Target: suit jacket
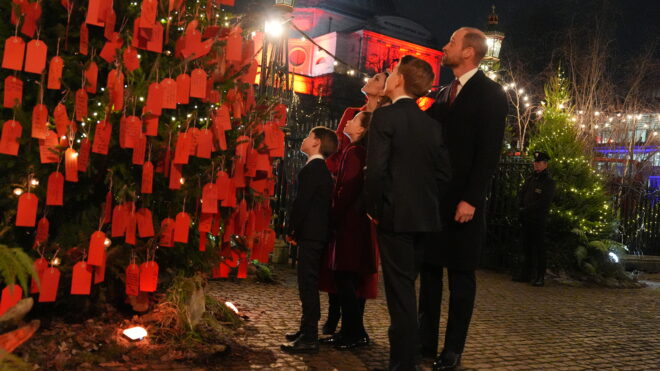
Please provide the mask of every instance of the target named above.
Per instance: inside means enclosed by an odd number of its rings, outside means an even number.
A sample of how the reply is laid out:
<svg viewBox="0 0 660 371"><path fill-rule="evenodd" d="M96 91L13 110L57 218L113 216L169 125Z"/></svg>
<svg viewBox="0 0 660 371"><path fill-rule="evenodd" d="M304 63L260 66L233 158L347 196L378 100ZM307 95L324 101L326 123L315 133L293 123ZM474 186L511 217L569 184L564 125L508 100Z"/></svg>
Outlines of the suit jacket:
<svg viewBox="0 0 660 371"><path fill-rule="evenodd" d="M456 269L474 270L477 266L480 246L484 240L486 227L484 207L491 178L496 168L501 151L508 105L506 96L501 86L487 77L482 71L478 71L462 88L452 104L448 105L449 95L449 87L440 90L435 103L426 113L440 122L447 145L453 176L449 186L449 190L442 202L443 217L449 226L443 235L441 248L433 250L427 257L430 261ZM474 218L468 223L455 223L453 219L457 204L464 200L476 208Z"/></svg>
<svg viewBox="0 0 660 371"><path fill-rule="evenodd" d="M366 158L366 148L360 144L350 144L343 152L339 166L332 199L331 218L334 229L334 237L329 246L330 250L330 266L334 270L369 274L378 272L378 268L375 250L371 240L370 220L368 219L363 199L364 177L364 169Z"/></svg>
<svg viewBox="0 0 660 371"><path fill-rule="evenodd" d="M415 101L411 99L402 99L391 105L377 109L373 115L368 137L367 167L366 174L366 192L367 208L371 216L379 220L379 227L398 233L403 232L427 232L440 231L442 227L439 211L440 199L446 188L451 174L449 161L439 124L419 109Z"/></svg>
<svg viewBox="0 0 660 371"><path fill-rule="evenodd" d="M288 227L289 234L297 241L304 240L309 240L327 243L329 238L329 221L330 208L333 185L333 181L324 159L314 159L304 166L298 174L297 189L297 194L292 206L290 213Z"/></svg>

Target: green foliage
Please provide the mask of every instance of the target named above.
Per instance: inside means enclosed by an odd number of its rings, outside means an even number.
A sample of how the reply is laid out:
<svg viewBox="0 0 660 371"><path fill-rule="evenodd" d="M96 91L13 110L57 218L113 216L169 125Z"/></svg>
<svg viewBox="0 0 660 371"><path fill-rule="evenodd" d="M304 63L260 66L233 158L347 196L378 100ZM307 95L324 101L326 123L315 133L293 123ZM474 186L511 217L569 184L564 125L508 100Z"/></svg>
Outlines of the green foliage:
<svg viewBox="0 0 660 371"><path fill-rule="evenodd" d="M10 371L29 370L33 370L34 368L18 356L12 354L0 349L0 371Z"/></svg>
<svg viewBox="0 0 660 371"><path fill-rule="evenodd" d="M21 248L10 248L0 243L0 274L2 278L2 284L9 286L14 285L17 280L25 294L29 291L29 284L28 277L38 281L38 277L34 269L32 260Z"/></svg>
<svg viewBox="0 0 660 371"><path fill-rule="evenodd" d="M576 245L574 253L576 266L578 271L586 275L592 279L599 280L610 277L620 279L626 279L622 266L610 256L610 253L619 256L627 252L627 248L622 244L618 242L610 240L589 240L588 236L582 231L577 228L571 231L575 237Z"/></svg>
<svg viewBox="0 0 660 371"><path fill-rule="evenodd" d="M572 231L577 230L584 234L585 238L593 240L601 240L610 236L613 231L614 218L611 212L611 199L605 190L604 181L591 164L590 145L583 140L570 118L571 107L570 103L571 99L566 81L560 73L552 78L545 88L544 112L530 140L529 152L542 151L548 153L552 159L549 163L549 169L556 183L556 189L550 215L548 230L551 235L551 242L550 264L561 269L575 269L573 256L584 259L585 252L581 250L576 252L576 242Z"/></svg>
<svg viewBox="0 0 660 371"><path fill-rule="evenodd" d="M256 271L256 281L264 283L273 283L275 282L271 268L265 264L260 263L258 260L253 260L252 263Z"/></svg>

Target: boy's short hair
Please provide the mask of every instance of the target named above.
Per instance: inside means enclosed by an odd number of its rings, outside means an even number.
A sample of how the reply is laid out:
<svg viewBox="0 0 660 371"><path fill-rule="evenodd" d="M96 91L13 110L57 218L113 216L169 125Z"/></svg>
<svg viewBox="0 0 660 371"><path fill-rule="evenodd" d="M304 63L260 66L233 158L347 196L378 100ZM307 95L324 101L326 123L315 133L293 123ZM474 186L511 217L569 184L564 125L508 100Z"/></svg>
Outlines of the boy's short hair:
<svg viewBox="0 0 660 371"><path fill-rule="evenodd" d="M320 153L325 159L337 151L338 143L338 139L336 133L332 130L324 126L317 126L311 130L314 134L316 138L320 139Z"/></svg>
<svg viewBox="0 0 660 371"><path fill-rule="evenodd" d="M417 99L428 94L429 90L431 89L434 78L434 73L432 68L429 63L419 58L410 55L406 55L401 58L398 67L398 71L404 78L404 90L409 94L413 95L413 98Z"/></svg>

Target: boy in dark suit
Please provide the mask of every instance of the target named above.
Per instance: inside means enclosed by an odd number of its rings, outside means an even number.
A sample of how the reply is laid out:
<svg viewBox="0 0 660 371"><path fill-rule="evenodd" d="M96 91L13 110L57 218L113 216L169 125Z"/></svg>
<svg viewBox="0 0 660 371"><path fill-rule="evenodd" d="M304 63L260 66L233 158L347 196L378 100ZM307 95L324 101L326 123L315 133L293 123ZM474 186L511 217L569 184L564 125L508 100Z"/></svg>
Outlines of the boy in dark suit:
<svg viewBox="0 0 660 371"><path fill-rule="evenodd" d="M368 215L378 224L378 239L388 308L391 322L389 330L390 351L389 370L409 371L415 368L419 339L417 321L415 282L421 266L424 249L432 232L441 231L440 201L450 177L449 157L443 143L440 124L420 110L415 100L427 94L432 84L434 76L431 66L421 59L406 55L394 69L386 82L385 93L394 103L374 111L368 141L366 178L365 185Z"/></svg>
<svg viewBox="0 0 660 371"><path fill-rule="evenodd" d="M302 315L299 331L285 335L290 342L281 346L282 350L291 353L309 353L318 352L319 347L318 336L318 322L320 318L320 306L318 286L321 256L329 240L329 223L333 181L330 173L326 165L325 159L336 151L338 144L336 133L328 128L319 126L312 129L307 137L302 141L301 150L308 158L307 164L298 173L297 195L292 207L289 218L287 239L298 246L298 262L297 269L299 293L302 306Z"/></svg>

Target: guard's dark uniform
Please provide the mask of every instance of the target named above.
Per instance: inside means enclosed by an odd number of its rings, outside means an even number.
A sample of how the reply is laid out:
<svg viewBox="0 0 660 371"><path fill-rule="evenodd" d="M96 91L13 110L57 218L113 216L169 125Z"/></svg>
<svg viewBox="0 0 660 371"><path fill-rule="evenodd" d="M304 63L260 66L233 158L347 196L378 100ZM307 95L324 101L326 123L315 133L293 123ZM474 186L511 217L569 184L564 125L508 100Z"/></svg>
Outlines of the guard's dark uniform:
<svg viewBox="0 0 660 371"><path fill-rule="evenodd" d="M549 211L555 188L555 182L551 177L547 169L540 172L536 172L526 179L520 193L520 214L522 226L524 259L521 276L516 280L525 281L532 281L535 285L542 286L544 282L544 276L546 268L546 258L544 240L546 227ZM542 152L536 152L534 161L549 161L549 156Z"/></svg>

